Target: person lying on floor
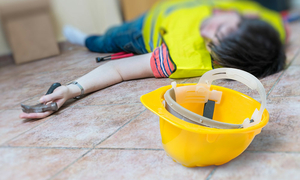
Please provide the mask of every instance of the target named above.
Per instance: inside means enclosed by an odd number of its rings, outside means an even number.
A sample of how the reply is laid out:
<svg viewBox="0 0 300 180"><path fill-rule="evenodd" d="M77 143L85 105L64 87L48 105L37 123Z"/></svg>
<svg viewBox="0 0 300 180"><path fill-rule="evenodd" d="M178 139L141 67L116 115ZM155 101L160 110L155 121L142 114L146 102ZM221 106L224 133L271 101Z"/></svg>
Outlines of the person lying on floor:
<svg viewBox="0 0 300 180"><path fill-rule="evenodd" d="M84 94L87 94L127 80L154 77L184 78L200 76L211 69L219 67L229 67L244 70L260 78L273 74L282 70L285 65L285 54L283 45L286 39L286 33L284 24L280 15L253 2L220 2L210 5L203 3L199 0L170 0L158 3L148 12L131 22L127 22L119 26L110 28L103 36L89 36L70 26L64 28L64 34L69 42L86 46L90 51L102 53L114 53L123 51L142 55L111 61L102 65L76 80L77 85L73 84L59 87L53 93L40 98L41 103L57 102L58 107L62 106L66 100L81 95L81 86L84 90ZM51 112L25 114L21 113L19 118L43 118L51 114Z"/></svg>

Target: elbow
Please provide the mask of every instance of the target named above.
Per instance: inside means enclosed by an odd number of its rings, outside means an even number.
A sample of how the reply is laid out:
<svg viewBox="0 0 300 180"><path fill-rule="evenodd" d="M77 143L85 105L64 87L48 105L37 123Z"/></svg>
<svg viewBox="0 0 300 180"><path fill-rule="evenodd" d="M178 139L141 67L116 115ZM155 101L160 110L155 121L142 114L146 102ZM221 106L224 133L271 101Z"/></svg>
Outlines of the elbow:
<svg viewBox="0 0 300 180"><path fill-rule="evenodd" d="M105 68L109 68L107 69L111 70L112 74L114 78L119 79L117 80L121 82L125 80L126 80L122 75L120 68L117 62L118 61L111 61L107 63L107 67Z"/></svg>

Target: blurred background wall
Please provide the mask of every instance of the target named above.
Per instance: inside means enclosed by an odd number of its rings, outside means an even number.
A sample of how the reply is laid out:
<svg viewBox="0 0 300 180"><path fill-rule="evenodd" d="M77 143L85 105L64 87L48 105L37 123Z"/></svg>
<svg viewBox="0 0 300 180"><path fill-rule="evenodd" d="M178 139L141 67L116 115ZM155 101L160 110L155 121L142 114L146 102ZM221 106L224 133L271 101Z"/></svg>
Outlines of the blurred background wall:
<svg viewBox="0 0 300 180"><path fill-rule="evenodd" d="M120 9L119 0L51 0L51 14L56 37L58 41L63 41L65 40L61 32L63 25L68 24L78 28L87 33L96 34L102 33L109 27L113 25L119 24L122 22L122 18ZM6 40L1 23L0 24L0 56L3 55L10 54L11 52ZM15 1L16 0L0 0L0 4L8 2Z"/></svg>

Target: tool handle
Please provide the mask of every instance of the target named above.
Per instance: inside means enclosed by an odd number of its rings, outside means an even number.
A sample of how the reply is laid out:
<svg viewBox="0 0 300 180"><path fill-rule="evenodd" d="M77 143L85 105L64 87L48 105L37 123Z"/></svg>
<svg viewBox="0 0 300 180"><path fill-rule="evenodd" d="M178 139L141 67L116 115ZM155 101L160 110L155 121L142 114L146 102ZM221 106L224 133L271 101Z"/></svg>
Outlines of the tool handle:
<svg viewBox="0 0 300 180"><path fill-rule="evenodd" d="M133 53L128 53L130 54L127 54L116 56L111 57L111 60L123 58L128 57L130 57L134 55Z"/></svg>
<svg viewBox="0 0 300 180"><path fill-rule="evenodd" d="M109 56L113 57L111 56L117 56L121 55L128 54L127 52L120 52L118 53L116 53Z"/></svg>
<svg viewBox="0 0 300 180"><path fill-rule="evenodd" d="M103 58L101 57L97 57L95 58L97 63L101 61L102 61Z"/></svg>
<svg viewBox="0 0 300 180"><path fill-rule="evenodd" d="M62 85L59 83L53 83L48 90L46 94L47 95L53 93L53 91L58 87Z"/></svg>
<svg viewBox="0 0 300 180"><path fill-rule="evenodd" d="M124 54L129 54L129 53L125 52L120 52L118 53L117 53L105 56L99 57L97 57L95 58L97 63L102 61L106 59L104 58L111 58L115 56L126 55ZM130 55L131 54L132 54L131 52Z"/></svg>

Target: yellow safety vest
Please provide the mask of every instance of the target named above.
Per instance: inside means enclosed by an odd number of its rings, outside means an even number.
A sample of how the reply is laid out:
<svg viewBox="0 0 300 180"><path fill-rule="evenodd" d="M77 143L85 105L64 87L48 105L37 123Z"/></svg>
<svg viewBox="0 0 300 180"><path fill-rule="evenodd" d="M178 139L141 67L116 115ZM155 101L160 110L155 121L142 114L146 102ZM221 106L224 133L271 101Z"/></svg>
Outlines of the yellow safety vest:
<svg viewBox="0 0 300 180"><path fill-rule="evenodd" d="M212 4L205 0L168 0L157 3L148 13L144 21L143 30L143 36L146 48L148 52L152 52L155 48L160 46L163 41L165 43L169 51L169 55L175 67L175 72L171 74L170 78L181 78L201 76L206 72L212 69L211 57L206 48L204 40L201 36L199 29L202 21L210 16L211 16L213 8L236 10L241 14L248 13L259 13L261 19L269 23L279 31L281 40L284 42L285 36L284 26L283 25L282 20L279 14L275 12L262 7L255 2L245 1L214 1Z"/></svg>

